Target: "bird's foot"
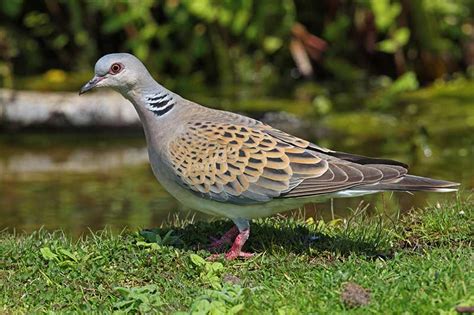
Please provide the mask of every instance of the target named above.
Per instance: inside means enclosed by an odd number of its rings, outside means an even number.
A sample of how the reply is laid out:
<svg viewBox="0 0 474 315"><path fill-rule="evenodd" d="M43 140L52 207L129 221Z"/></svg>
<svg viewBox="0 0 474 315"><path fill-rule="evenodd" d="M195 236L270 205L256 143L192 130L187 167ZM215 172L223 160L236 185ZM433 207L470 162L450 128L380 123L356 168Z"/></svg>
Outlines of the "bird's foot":
<svg viewBox="0 0 474 315"><path fill-rule="evenodd" d="M215 238L211 237L212 242L209 247L212 250L220 249L223 246L232 244L232 240L239 234L238 227L234 226L229 230L220 238Z"/></svg>
<svg viewBox="0 0 474 315"><path fill-rule="evenodd" d="M233 260L238 258L247 259L251 258L255 255L254 253L244 252L235 252L229 251L228 253L224 254L224 256L221 254L214 254L210 255L207 259L209 261L215 261L220 259L223 257L227 260Z"/></svg>
<svg viewBox="0 0 474 315"><path fill-rule="evenodd" d="M227 260L233 260L237 258L241 258L246 259L250 258L254 256L254 253L245 252L239 251L241 252L233 252L232 250L225 254L226 261Z"/></svg>

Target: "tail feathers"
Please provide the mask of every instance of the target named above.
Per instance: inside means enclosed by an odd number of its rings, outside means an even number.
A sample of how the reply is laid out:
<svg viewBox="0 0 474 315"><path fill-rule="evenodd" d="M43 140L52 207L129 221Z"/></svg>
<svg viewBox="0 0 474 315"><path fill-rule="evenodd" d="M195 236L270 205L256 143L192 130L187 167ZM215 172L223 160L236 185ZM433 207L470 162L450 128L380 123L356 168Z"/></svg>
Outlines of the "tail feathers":
<svg viewBox="0 0 474 315"><path fill-rule="evenodd" d="M406 175L399 180L395 182L391 182L386 183L382 182L376 184L370 185L359 186L355 189L359 190L376 191L417 191L440 192L453 192L458 190L460 184L448 181L433 179L425 177L416 176L412 175Z"/></svg>

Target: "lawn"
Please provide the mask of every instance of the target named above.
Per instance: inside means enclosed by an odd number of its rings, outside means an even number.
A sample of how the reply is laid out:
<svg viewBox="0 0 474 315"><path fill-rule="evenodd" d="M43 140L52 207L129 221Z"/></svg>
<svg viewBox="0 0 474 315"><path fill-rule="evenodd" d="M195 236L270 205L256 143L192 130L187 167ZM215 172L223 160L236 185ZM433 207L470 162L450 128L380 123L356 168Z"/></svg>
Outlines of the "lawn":
<svg viewBox="0 0 474 315"><path fill-rule="evenodd" d="M442 204L414 211L401 217L389 217L385 215L366 215L362 209L356 210L350 219L325 222L315 219L274 217L253 222L250 240L244 248L257 254L249 260L223 261L207 261L209 236L223 233L232 224L226 221L198 222L175 219L163 228L139 231L125 231L118 235L106 231L90 233L77 240L72 240L61 232L39 231L29 235L4 232L0 234L0 312L13 313L52 312L122 312L200 314L246 314L357 313L455 313L463 307L474 306L474 201L459 199L456 203Z"/></svg>

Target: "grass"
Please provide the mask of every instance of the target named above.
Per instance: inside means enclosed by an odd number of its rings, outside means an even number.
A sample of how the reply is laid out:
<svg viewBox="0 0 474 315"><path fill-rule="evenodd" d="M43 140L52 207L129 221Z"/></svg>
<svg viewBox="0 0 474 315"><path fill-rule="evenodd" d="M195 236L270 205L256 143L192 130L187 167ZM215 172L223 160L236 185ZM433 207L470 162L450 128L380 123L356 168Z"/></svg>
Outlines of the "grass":
<svg viewBox="0 0 474 315"><path fill-rule="evenodd" d="M0 312L14 313L61 312L118 312L204 314L246 314L357 313L456 313L456 307L474 305L474 252L473 248L474 204L470 200L447 205L439 205L415 211L400 218L368 217L361 211L356 211L351 219L326 222L311 219L289 219L280 217L258 220L252 224L252 234L245 249L258 253L253 259L245 260L211 262L203 259L211 254L205 248L209 235L221 234L232 225L227 221L197 222L174 220L169 227L138 232L124 232L118 235L105 231L90 234L79 240L72 240L60 232L51 233L42 230L30 235L0 233Z"/></svg>

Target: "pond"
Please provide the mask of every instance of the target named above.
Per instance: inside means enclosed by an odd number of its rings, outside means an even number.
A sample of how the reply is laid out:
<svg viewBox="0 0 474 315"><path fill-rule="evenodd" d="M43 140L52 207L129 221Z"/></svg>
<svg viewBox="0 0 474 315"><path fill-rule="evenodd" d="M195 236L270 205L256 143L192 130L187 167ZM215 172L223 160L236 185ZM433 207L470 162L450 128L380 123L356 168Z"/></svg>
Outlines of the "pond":
<svg viewBox="0 0 474 315"><path fill-rule="evenodd" d="M195 216L199 219L208 219L203 215L182 208L156 181L150 169L142 130L101 132L87 131L34 131L26 132L3 132L0 136L0 228L29 232L43 227L49 230L60 229L77 236L89 230L99 230L107 227L115 231L159 226L173 216ZM434 115L431 109L425 116L421 110L409 120L400 117L366 113L335 114L323 119L302 121L284 114L273 114L261 115L258 111L249 114L264 119L277 127L330 148L360 154L398 159L411 165L410 173L455 181L462 183L461 197L469 195L474 185L474 151L473 126L465 124L465 119L474 119L463 112L449 121L450 128L437 131L437 123L433 117L433 125L423 126L413 122L423 121L427 115ZM391 214L456 198L456 194L408 193L386 193L357 198L335 200L331 210L331 203L308 205L303 209L307 215L327 219L349 216L353 208L367 207L369 212L387 211Z"/></svg>

